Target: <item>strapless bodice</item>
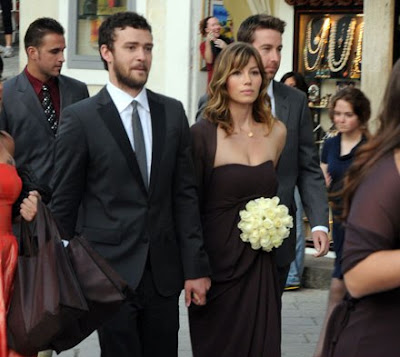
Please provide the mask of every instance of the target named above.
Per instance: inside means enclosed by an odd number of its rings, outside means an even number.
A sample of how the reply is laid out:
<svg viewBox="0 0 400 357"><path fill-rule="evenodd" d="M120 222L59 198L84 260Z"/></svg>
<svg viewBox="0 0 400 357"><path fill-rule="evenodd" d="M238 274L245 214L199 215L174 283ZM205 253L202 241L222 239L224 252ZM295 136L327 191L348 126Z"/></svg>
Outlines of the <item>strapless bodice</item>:
<svg viewBox="0 0 400 357"><path fill-rule="evenodd" d="M0 163L0 234L11 233L12 231L12 223L11 225L12 217L12 205L17 199L20 194L22 187L22 183L20 178L18 175L15 167L11 165L3 163Z"/></svg>
<svg viewBox="0 0 400 357"><path fill-rule="evenodd" d="M207 210L211 210L229 208L236 205L243 205L250 200L261 197L271 197L276 195L278 184L276 174L274 169L273 162L270 160L259 165L253 166L238 164L228 164L214 168L207 194Z"/></svg>

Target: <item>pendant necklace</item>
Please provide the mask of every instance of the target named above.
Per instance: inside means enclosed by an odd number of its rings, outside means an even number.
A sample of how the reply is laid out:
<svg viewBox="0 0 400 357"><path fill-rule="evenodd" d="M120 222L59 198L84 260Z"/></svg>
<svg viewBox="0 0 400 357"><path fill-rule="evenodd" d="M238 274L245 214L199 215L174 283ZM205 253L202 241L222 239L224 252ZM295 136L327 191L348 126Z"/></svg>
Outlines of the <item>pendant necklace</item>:
<svg viewBox="0 0 400 357"><path fill-rule="evenodd" d="M249 138L253 138L254 137L254 133L250 128L250 131L247 131L239 127L239 130L245 133Z"/></svg>

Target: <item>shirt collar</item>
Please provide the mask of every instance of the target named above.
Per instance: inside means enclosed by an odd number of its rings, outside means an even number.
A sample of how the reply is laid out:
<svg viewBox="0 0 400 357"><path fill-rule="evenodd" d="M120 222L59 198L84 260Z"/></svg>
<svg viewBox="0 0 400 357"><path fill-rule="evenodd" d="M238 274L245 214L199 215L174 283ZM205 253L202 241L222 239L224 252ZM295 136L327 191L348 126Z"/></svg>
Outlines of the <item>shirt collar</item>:
<svg viewBox="0 0 400 357"><path fill-rule="evenodd" d="M47 82L43 82L38 79L31 74L28 70L26 65L24 71L29 81L33 87L36 94L37 94L38 96L42 89L43 84L47 84L50 88L55 90L59 87L58 86L57 78L55 77L50 78Z"/></svg>
<svg viewBox="0 0 400 357"><path fill-rule="evenodd" d="M149 104L148 101L147 92L145 88L142 89L136 97L132 97L131 95L124 91L119 88L109 81L106 86L107 90L109 93L113 101L116 106L119 113L123 112L127 107L131 105L133 100L137 101L140 107L141 107L148 112L150 112Z"/></svg>
<svg viewBox="0 0 400 357"><path fill-rule="evenodd" d="M273 90L273 80L271 80L267 88L267 92L269 96L271 99L271 101L274 97Z"/></svg>

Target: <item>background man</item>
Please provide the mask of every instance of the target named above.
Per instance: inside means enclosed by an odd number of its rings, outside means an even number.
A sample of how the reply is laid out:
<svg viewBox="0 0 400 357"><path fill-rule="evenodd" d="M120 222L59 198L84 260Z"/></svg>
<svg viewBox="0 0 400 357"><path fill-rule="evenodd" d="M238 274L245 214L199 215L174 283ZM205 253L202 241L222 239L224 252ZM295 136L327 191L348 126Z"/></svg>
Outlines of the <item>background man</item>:
<svg viewBox="0 0 400 357"><path fill-rule="evenodd" d="M289 207L291 213L295 218L294 187L298 186L306 214L312 227L312 237L316 250L315 257L324 256L329 250L328 231L328 204L326 190L322 173L320 169L318 153L314 143L312 131L312 124L306 96L302 92L274 80L275 75L279 68L281 59L282 37L286 23L275 17L263 14L252 15L241 23L237 36L238 41L251 43L260 53L267 76L271 80L268 91L270 97L273 114L287 126L287 135L286 144L281 156L277 170L279 181L278 195L283 203ZM284 241L281 247L277 249L277 260L279 276L282 292L285 286L290 264L295 259L296 231L292 229L290 237Z"/></svg>
<svg viewBox="0 0 400 357"><path fill-rule="evenodd" d="M15 158L17 167L28 167L40 184L49 185L53 171L54 157L54 146L60 112L63 108L88 96L88 90L84 83L60 74L65 59L63 54L65 47L64 29L56 20L49 18L39 18L30 24L25 35L24 42L28 60L27 66L20 74L13 78L4 82L2 107L0 115L0 130L4 130L11 134L15 142Z"/></svg>
<svg viewBox="0 0 400 357"><path fill-rule="evenodd" d="M144 18L132 11L109 16L99 28L99 48L102 59L109 74L109 82L96 96L72 105L63 112L57 143L52 211L69 236L74 234L78 208L81 203L83 208L81 232L136 291L136 296L128 301L117 315L98 331L103 357L177 356L177 334L179 326L178 297L184 285L186 303L205 304L206 292L210 288L209 265L203 246L193 164L191 154L188 123L182 105L178 101L152 92L144 87L151 67L153 42L150 26Z"/></svg>

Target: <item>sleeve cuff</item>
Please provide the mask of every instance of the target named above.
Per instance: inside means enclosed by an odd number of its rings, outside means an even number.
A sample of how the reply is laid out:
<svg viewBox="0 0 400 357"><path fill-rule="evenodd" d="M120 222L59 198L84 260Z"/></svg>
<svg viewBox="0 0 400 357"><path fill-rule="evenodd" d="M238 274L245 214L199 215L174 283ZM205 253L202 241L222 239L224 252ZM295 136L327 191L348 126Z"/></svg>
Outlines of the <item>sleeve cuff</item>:
<svg viewBox="0 0 400 357"><path fill-rule="evenodd" d="M329 230L327 227L323 226L316 226L312 228L311 231L312 232L318 231L322 231L328 234Z"/></svg>

